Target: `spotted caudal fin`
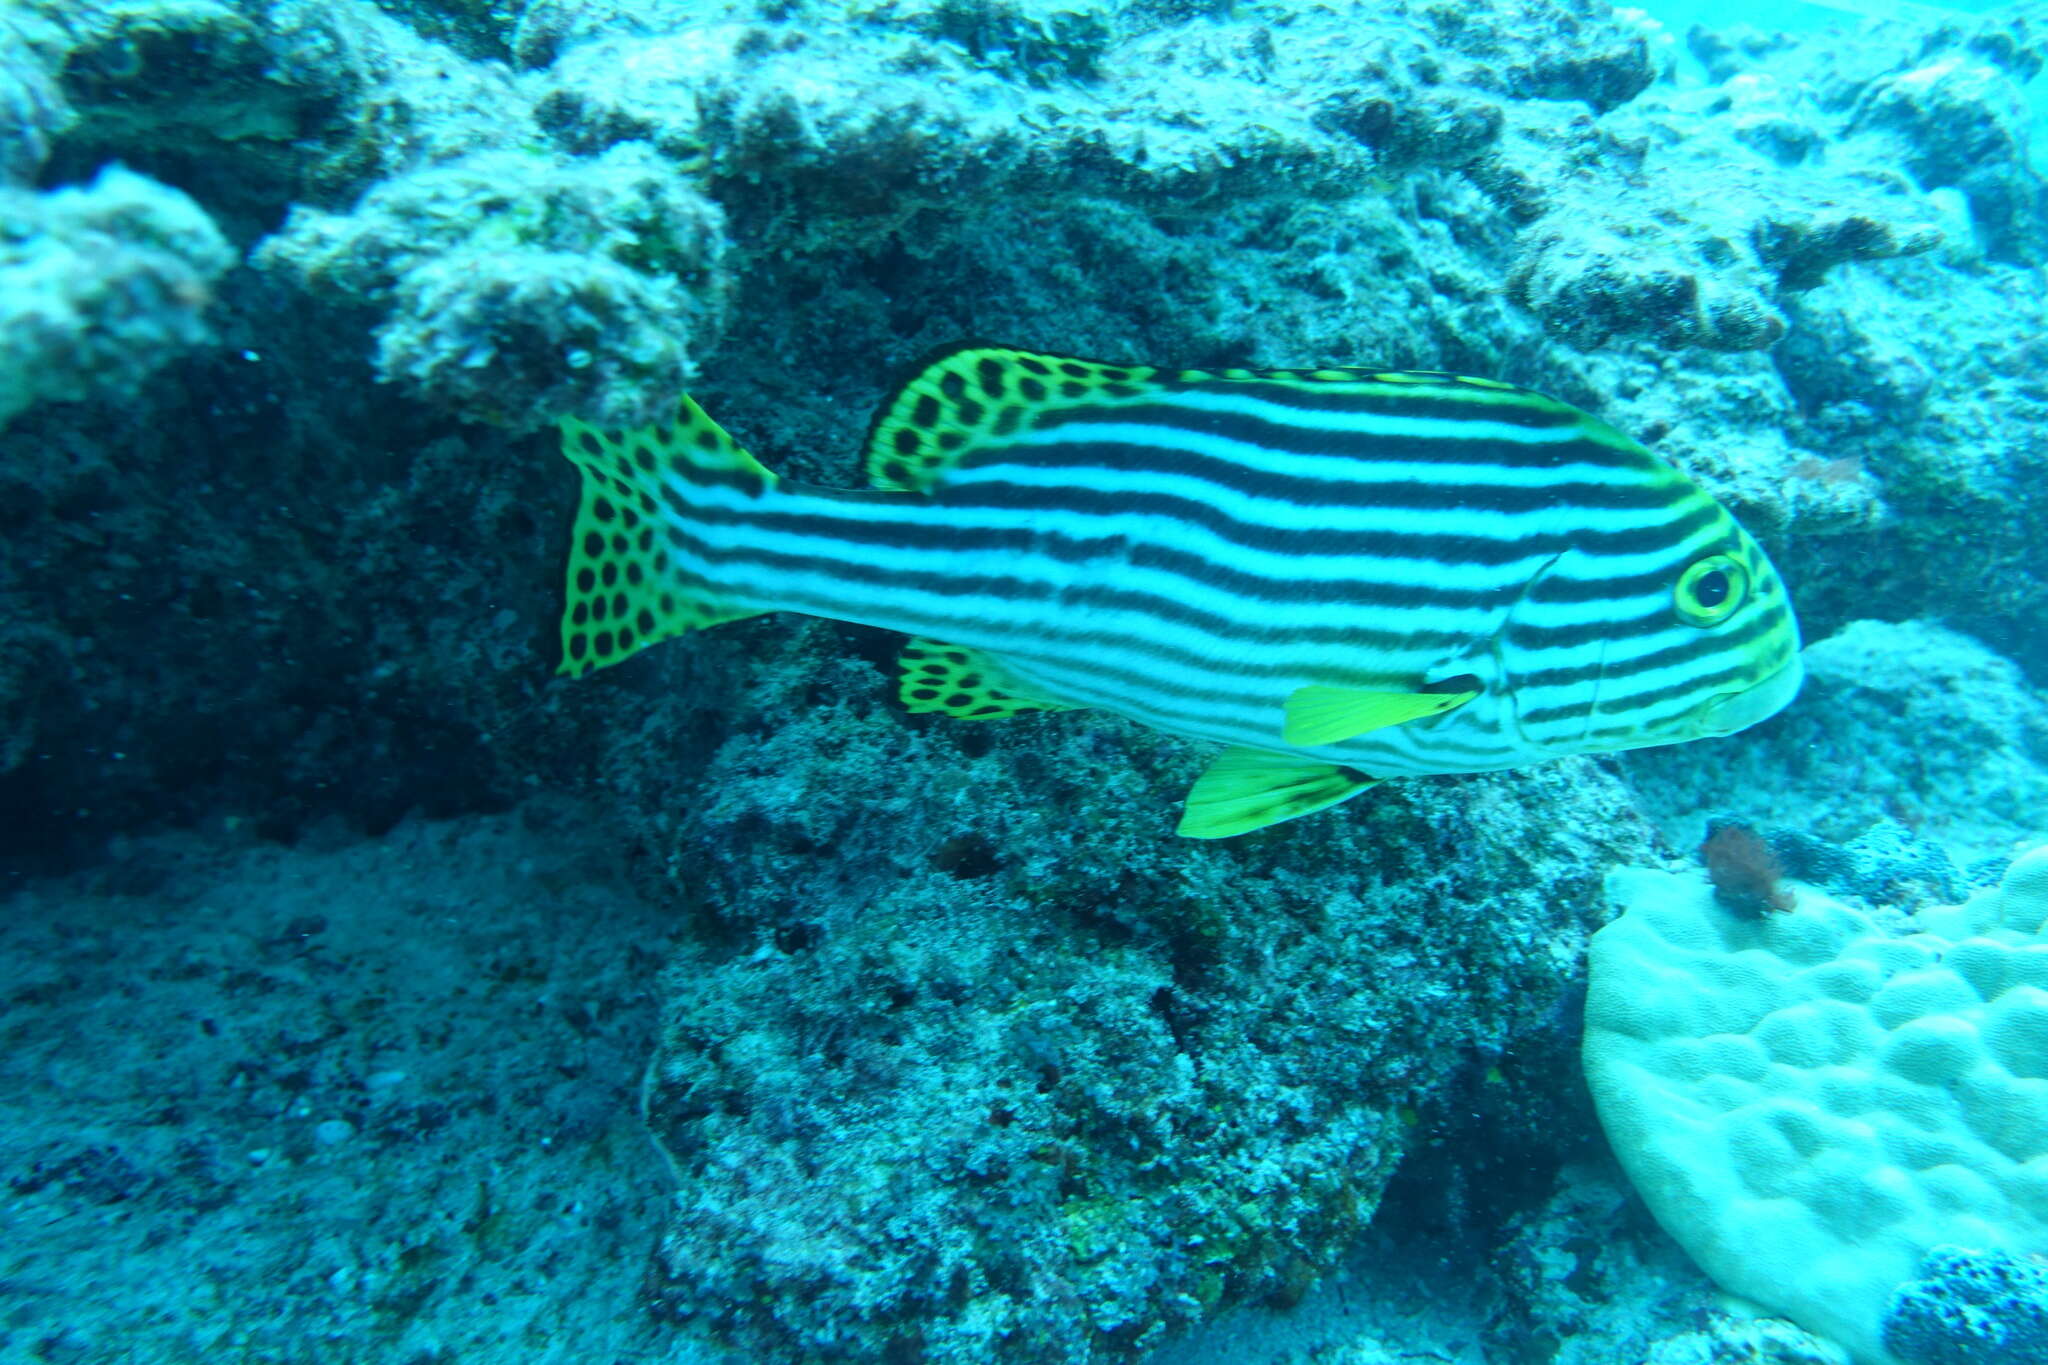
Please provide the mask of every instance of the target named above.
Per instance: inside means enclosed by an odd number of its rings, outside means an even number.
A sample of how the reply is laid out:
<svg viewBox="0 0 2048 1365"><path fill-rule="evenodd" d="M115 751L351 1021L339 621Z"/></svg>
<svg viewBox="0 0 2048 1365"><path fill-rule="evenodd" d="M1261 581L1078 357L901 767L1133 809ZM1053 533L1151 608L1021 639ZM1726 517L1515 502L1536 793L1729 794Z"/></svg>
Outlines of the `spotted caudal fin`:
<svg viewBox="0 0 2048 1365"><path fill-rule="evenodd" d="M561 624L562 658L557 672L574 677L619 661L672 636L761 613L764 608L727 601L716 584L682 570L675 561L670 528L689 522L699 502L720 489L758 498L776 487L776 477L735 442L688 397L684 397L673 423L628 431L607 431L572 419L561 421L563 453L582 473L581 498L567 570L566 602Z"/></svg>

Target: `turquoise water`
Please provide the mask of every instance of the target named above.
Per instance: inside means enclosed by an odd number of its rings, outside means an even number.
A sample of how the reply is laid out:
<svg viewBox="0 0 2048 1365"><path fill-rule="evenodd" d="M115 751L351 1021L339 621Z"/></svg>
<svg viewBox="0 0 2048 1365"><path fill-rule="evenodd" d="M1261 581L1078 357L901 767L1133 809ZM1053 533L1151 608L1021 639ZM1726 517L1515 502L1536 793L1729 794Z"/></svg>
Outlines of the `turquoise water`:
<svg viewBox="0 0 2048 1365"><path fill-rule="evenodd" d="M1647 4L1636 7L1679 38L1697 25L1713 26L1744 23L1763 29L1806 34L1853 31L1858 24L1871 20L1933 24L2023 7L1998 5L1985 0L1939 6L1877 0L1796 0L1783 4L1725 4L1679 1ZM2021 86L2033 118L2031 152L2037 167L2048 143L2048 82L2037 77ZM1693 78L1699 75L1696 64L1681 59L1680 69Z"/></svg>
<svg viewBox="0 0 2048 1365"><path fill-rule="evenodd" d="M0 1L0 1362L1053 1362L2036 1365L2048 1360L2048 1111L2048 864L2048 189L2040 172L2048 13L1893 5L1316 4L1161 0Z"/></svg>

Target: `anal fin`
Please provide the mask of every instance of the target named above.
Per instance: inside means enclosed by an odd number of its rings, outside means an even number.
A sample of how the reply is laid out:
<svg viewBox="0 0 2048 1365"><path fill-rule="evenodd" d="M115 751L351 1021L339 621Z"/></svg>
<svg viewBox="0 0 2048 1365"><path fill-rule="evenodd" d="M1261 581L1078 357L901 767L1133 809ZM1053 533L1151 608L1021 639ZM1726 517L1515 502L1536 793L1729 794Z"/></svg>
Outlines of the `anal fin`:
<svg viewBox="0 0 2048 1365"><path fill-rule="evenodd" d="M1003 719L1027 711L1078 709L1067 703L1032 696L1012 679L1000 661L982 651L923 638L911 638L899 657L899 698L911 713L941 712L963 720Z"/></svg>
<svg viewBox="0 0 2048 1365"><path fill-rule="evenodd" d="M1225 750L1205 770L1191 788L1177 833L1191 838L1221 838L1243 833L1325 809L1375 785L1378 780L1348 767L1306 757L1274 753L1240 746Z"/></svg>

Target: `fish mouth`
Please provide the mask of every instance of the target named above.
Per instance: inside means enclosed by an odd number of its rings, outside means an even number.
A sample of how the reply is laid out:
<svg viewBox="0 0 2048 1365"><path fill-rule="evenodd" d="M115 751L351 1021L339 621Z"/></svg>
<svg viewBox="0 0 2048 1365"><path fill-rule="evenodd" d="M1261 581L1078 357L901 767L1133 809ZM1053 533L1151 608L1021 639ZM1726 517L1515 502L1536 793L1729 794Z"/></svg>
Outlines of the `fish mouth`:
<svg viewBox="0 0 2048 1365"><path fill-rule="evenodd" d="M1759 681L1742 690L1720 694L1704 708L1700 727L1705 735L1724 736L1746 729L1774 715L1794 699L1803 681L1803 668L1798 654L1793 654L1787 662Z"/></svg>

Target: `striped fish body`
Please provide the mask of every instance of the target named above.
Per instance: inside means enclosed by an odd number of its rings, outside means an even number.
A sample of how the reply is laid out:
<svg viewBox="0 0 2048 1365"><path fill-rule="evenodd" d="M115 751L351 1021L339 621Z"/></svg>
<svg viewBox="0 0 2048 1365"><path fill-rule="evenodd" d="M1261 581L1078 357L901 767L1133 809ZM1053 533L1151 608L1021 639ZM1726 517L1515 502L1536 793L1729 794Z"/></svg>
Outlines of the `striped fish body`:
<svg viewBox="0 0 2048 1365"><path fill-rule="evenodd" d="M880 413L867 441L872 491L813 489L777 480L686 399L672 427L612 433L564 422L564 450L585 474L562 638L567 674L614 662L673 634L764 611L794 610L908 632L901 693L910 708L979 720L1059 706L1103 708L1163 731L1231 745L1196 785L1180 830L1200 837L1235 833L1326 807L1387 776L1484 770L1729 732L1771 715L1797 691L1799 634L1781 581L1758 546L1711 497L1645 449L1575 408L1505 384L1438 374L1363 370L1170 372L974 345L935 358Z"/></svg>

